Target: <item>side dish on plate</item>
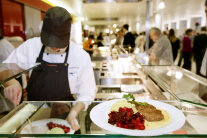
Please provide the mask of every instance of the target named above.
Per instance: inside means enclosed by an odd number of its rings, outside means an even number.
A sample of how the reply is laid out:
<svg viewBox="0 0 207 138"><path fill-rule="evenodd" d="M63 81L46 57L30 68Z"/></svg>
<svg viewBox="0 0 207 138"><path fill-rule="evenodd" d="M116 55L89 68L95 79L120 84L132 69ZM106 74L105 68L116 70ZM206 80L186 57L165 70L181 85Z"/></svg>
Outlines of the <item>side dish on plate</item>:
<svg viewBox="0 0 207 138"><path fill-rule="evenodd" d="M58 134L62 134L69 133L70 132L70 128L64 125L58 124L56 123L51 122L47 123L47 126L50 131L48 133L52 134L50 133L54 134L52 133Z"/></svg>
<svg viewBox="0 0 207 138"><path fill-rule="evenodd" d="M66 120L53 118L49 118L51 119L46 119L34 121L30 122L22 129L21 134L73 134L74 132L74 131L71 127Z"/></svg>

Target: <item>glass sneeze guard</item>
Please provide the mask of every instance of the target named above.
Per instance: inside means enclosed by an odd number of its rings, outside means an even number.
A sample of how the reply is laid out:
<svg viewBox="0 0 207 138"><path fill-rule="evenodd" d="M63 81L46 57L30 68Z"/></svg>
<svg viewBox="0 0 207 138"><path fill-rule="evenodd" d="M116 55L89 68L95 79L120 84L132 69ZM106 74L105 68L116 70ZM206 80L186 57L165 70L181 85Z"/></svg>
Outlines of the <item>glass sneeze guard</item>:
<svg viewBox="0 0 207 138"><path fill-rule="evenodd" d="M180 100L184 102L189 102L203 106L207 106L207 101L204 97L207 93L207 79L206 79L195 74L189 71L177 66L143 66L144 71L161 87L164 91L169 92L176 97L176 99Z"/></svg>
<svg viewBox="0 0 207 138"><path fill-rule="evenodd" d="M1 63L0 66L0 74L2 78L1 78L0 85L2 85L6 82L14 78L18 78L19 77L23 74L30 71L31 70L35 68L36 68L41 65L40 63L22 64L19 65L14 63ZM21 69L23 68L21 66L27 67L25 69Z"/></svg>
<svg viewBox="0 0 207 138"><path fill-rule="evenodd" d="M73 104L73 102L34 102L25 102L20 105L6 116L0 120L0 137L75 137L123 137L127 138L128 137L133 137L119 134L105 130L94 124L90 117L90 112L94 107L103 102L99 101L93 101L86 111L84 111L79 114L78 119L80 125L80 129L73 134L51 134L43 133L44 129L40 130L43 132L40 132L38 127L42 125L42 123L37 126L35 122L39 121L43 122L49 120L54 120L54 118L58 119L62 119L64 120L67 114L63 115L59 115L56 113L57 116L55 118L53 112L60 112L56 109L60 108L62 103L71 108ZM160 101L171 105L183 111L186 118L186 121L183 127L178 130L162 135L155 137L195 137L197 136L202 137L206 137L207 131L204 126L206 122L207 116L207 110L203 110L199 112L191 111L187 111L183 110L181 106L178 102L166 101ZM58 107L53 109L53 106ZM200 127L197 125L196 124L200 124ZM194 108L198 108L195 105ZM204 128L201 131L202 126ZM32 129L27 129L30 128Z"/></svg>

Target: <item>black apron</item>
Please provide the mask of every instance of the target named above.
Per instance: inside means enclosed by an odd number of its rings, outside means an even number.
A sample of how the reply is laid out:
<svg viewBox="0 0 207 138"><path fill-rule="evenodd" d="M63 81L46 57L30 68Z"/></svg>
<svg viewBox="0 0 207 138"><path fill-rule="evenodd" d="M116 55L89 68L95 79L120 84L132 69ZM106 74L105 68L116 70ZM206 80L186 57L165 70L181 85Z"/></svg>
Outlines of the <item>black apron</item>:
<svg viewBox="0 0 207 138"><path fill-rule="evenodd" d="M36 62L42 64L37 68L33 69L31 77L29 81L27 89L28 95L28 100L31 101L74 101L74 99L71 93L69 85L68 76L68 66L67 62L69 51L69 45L66 50L66 54L65 58L64 63L49 63L43 60L43 54L46 46L42 46L42 48L38 58L37 58Z"/></svg>

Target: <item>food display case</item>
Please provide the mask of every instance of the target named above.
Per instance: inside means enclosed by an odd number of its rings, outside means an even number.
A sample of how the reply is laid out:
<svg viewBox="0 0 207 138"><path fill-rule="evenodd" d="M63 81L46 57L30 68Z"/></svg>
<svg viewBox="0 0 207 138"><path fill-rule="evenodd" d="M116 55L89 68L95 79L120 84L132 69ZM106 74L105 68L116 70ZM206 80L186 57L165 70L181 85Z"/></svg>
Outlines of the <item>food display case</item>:
<svg viewBox="0 0 207 138"><path fill-rule="evenodd" d="M206 84L207 80L185 70L175 66L142 66L134 60L133 55L123 56L118 55L118 58L95 60L92 61L97 87L95 100L91 103L86 111L83 111L79 114L78 119L80 126L80 130L73 132L71 128L70 129L71 131L66 134L51 134L47 127L47 123L51 122L68 127L70 126L65 119L67 114L56 116L53 115L54 105L63 104L70 108L73 106L74 101L56 102L44 102L46 101L39 102L25 101L15 108L11 106L0 120L0 137L68 137L132 137L127 134L119 133L112 130L108 130L98 125L93 119L90 114L93 109L99 105L115 99L121 99L124 94L131 94L138 100L152 100L161 102L176 108L178 110L184 114L185 118L184 124L181 128L162 134L157 137L187 137L185 136L194 137L207 137L206 121L207 119L207 110L205 98ZM4 83L14 78L17 78L25 73L30 74L29 72L33 69L37 68L41 65L37 64L27 65L27 68L23 70L14 64L2 64L0 69L1 77L4 78L0 83L1 85L1 94L2 99L0 101L9 101L3 97L3 91ZM101 110L100 112L107 116L109 112L108 110ZM5 78L3 74L10 74ZM59 105L56 109L62 108ZM6 105L1 104L4 108ZM160 130L153 130L156 132Z"/></svg>
<svg viewBox="0 0 207 138"><path fill-rule="evenodd" d="M49 133L47 126L48 122L56 123L60 125L71 126L64 120L66 116L61 116L51 117L53 110L52 106L59 103L55 102L24 102L0 120L0 137L51 137L49 136L56 137L126 137L132 137L128 136L115 133L116 132L106 130L96 125L97 122L93 122L90 113L92 109L103 102L101 101L93 101L86 111L81 112L78 117L78 119L80 126L80 130L75 132L71 129L67 134L53 134ZM198 136L201 137L206 137L207 130L205 129L207 117L206 110L196 106L193 106L195 110L188 110L184 109L182 103L175 101L160 101L166 103L175 107L184 113L186 120L183 126L177 130L168 133L158 137L187 137L185 136L194 137ZM70 107L74 104L71 102L61 102L65 104ZM108 112L106 111L99 111L100 113L108 115Z"/></svg>
<svg viewBox="0 0 207 138"><path fill-rule="evenodd" d="M143 66L143 70L159 87L163 89L163 91L168 92L172 95L177 99L184 102L189 102L203 106L207 106L207 79L199 76L189 71L177 66Z"/></svg>

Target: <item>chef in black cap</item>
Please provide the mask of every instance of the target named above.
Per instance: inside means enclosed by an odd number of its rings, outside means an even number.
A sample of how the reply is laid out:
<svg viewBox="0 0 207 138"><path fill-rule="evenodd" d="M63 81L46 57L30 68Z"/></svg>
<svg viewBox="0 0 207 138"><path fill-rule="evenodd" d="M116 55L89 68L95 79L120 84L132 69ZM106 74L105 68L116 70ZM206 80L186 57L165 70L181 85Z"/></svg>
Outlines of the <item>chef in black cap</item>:
<svg viewBox="0 0 207 138"><path fill-rule="evenodd" d="M43 25L41 32L41 37L32 38L28 40L18 47L3 63L15 63L21 67L22 69L26 69L30 63L41 63L41 66L33 70L29 80L27 88L28 94L28 100L33 101L71 101L75 100L72 94L75 94L77 98L76 99L76 103L71 110L67 118L73 129L75 130L79 129L79 125L76 119L79 112L85 109L86 111L89 102L81 102L84 101L90 101L94 100L95 94L95 82L90 57L84 50L80 48L74 43L70 41L70 34L72 18L66 9L59 7L53 7L47 11L44 18ZM20 84L14 79L5 84L4 94L6 98L13 102L15 106L19 104L21 97L22 93L22 89Z"/></svg>

